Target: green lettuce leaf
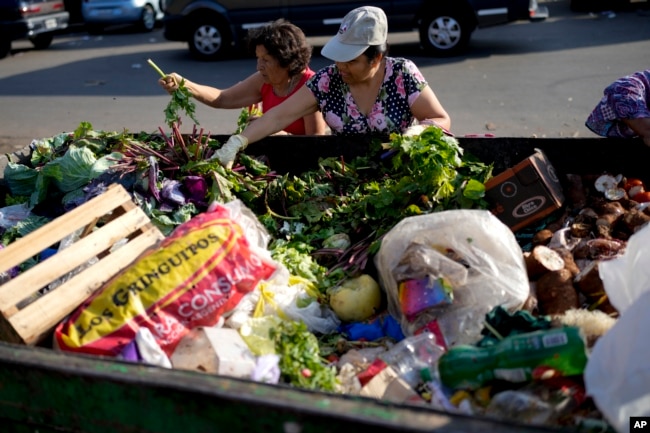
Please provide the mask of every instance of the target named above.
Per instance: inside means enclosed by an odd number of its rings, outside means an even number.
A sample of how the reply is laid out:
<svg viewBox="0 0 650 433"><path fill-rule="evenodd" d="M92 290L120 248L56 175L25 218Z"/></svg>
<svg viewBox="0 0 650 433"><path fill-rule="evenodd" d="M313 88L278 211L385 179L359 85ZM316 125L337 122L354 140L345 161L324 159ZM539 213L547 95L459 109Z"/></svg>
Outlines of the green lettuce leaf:
<svg viewBox="0 0 650 433"><path fill-rule="evenodd" d="M42 171L45 176L53 180L57 188L62 192L66 193L85 186L89 182L102 174L107 170L116 162L112 159L119 159L121 154L115 153L109 154L97 159L94 153L87 147L70 147L66 153L61 157L57 158L44 166Z"/></svg>
<svg viewBox="0 0 650 433"><path fill-rule="evenodd" d="M34 192L39 174L38 170L28 167L25 165L17 163L9 162L4 171L4 180L11 194L15 196L29 196Z"/></svg>

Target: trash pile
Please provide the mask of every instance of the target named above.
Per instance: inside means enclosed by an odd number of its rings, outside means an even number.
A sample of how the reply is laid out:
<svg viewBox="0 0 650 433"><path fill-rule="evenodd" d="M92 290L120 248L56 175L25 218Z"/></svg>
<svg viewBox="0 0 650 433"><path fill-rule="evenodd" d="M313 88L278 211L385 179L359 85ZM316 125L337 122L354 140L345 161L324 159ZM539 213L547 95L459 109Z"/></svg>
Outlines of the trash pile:
<svg viewBox="0 0 650 433"><path fill-rule="evenodd" d="M455 140L430 129L415 138L394 137L391 146L379 145L380 158L351 161L323 160L319 169L301 176L276 174L258 160L245 156L231 173L205 160L217 145L199 133L190 140L176 135L147 146L126 135L98 133L87 127L80 132L40 143L29 167L11 163L5 172L9 200L0 211L5 247L52 220L50 198L57 197L60 216L104 192L107 183L121 183L166 237L120 270L52 329L55 349L110 357L164 367L199 371L328 392L362 396L462 414L510 419L528 424L578 427L585 431L621 431L630 414L618 406L622 388L610 384L600 344L619 345L613 354L632 364L631 348L609 339L648 288L639 267L648 244L650 211L639 195L642 183L621 176L568 176L567 204L521 238L491 212L483 196L492 168L463 155ZM62 186L61 167L78 174L79 184ZM22 268L2 269L5 282L35 263L24 263ZM40 290L43 299L56 297L58 288ZM444 152L444 162L426 159ZM85 170L72 169L81 159Z"/></svg>

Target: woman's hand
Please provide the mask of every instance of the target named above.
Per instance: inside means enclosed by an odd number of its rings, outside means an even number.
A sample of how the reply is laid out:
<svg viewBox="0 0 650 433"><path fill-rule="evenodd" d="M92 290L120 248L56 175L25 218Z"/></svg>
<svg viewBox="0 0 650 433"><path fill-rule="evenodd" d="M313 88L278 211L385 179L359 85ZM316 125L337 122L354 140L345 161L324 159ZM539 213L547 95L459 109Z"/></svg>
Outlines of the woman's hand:
<svg viewBox="0 0 650 433"><path fill-rule="evenodd" d="M650 117L643 117L645 118L627 119L622 119L622 121L628 125L639 137L643 139L644 144L650 147Z"/></svg>
<svg viewBox="0 0 650 433"><path fill-rule="evenodd" d="M171 94L178 89L179 84L183 78L179 74L175 73L169 73L165 77L158 80L159 85L166 91Z"/></svg>

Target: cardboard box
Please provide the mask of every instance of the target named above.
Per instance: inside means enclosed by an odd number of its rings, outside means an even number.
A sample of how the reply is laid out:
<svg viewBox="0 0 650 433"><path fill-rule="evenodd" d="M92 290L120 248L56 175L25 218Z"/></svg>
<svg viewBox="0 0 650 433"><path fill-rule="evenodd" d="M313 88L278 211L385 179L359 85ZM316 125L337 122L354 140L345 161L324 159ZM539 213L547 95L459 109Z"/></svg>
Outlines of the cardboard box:
<svg viewBox="0 0 650 433"><path fill-rule="evenodd" d="M563 206L565 200L561 184L552 165L544 153L537 148L533 155L511 168L504 171L486 182L486 198L490 204L490 210L503 222L510 227L513 232L518 230L542 219Z"/></svg>
<svg viewBox="0 0 650 433"><path fill-rule="evenodd" d="M423 403L424 401L419 395L410 385L400 378L395 370L391 367L387 366L372 378L360 391L361 396L384 400L391 402L400 404L407 403Z"/></svg>

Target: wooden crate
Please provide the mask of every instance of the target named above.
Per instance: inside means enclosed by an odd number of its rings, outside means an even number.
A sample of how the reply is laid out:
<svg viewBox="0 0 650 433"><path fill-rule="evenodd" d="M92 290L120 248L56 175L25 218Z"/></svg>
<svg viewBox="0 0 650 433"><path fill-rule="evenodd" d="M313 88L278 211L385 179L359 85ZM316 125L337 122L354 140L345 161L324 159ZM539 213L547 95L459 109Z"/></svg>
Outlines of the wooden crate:
<svg viewBox="0 0 650 433"><path fill-rule="evenodd" d="M43 340L55 326L113 276L133 261L147 249L156 245L164 236L150 221L144 211L133 202L128 192L120 184L113 184L103 193L15 242L0 251L0 272L4 272L37 255L47 248L54 247L63 239L80 230L82 234L72 244L0 286L0 340L21 344L34 345ZM66 276L71 277L50 291L46 289Z"/></svg>

